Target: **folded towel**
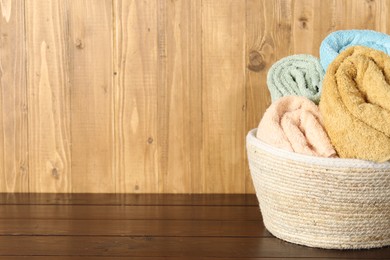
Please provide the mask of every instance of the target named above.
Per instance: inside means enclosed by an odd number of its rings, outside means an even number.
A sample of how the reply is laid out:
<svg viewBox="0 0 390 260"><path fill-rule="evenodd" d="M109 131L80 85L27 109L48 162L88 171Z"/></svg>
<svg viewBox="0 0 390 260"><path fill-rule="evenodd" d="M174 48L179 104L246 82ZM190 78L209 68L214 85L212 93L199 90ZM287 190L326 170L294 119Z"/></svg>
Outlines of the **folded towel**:
<svg viewBox="0 0 390 260"><path fill-rule="evenodd" d="M342 31L337 31L330 34L325 38L321 44L320 49L320 58L321 64L326 71L332 61L336 58L339 53L348 48L354 46L364 46L372 48L378 50L382 51L388 54L390 53L390 36L386 34L374 31L368 30L340 30Z"/></svg>
<svg viewBox="0 0 390 260"><path fill-rule="evenodd" d="M318 107L311 101L304 97L288 96L280 99L273 103L266 111L258 127L257 134L257 138L275 147L298 153L315 156L328 157L335 157L336 153L332 146L326 133L323 128Z"/></svg>
<svg viewBox="0 0 390 260"><path fill-rule="evenodd" d="M304 54L299 54L286 57L275 63L270 69L267 76L267 84L273 101L274 101L284 96L296 95L297 96L304 96L316 103L319 103L321 88L321 83L324 76L324 72L319 61L319 59L313 56Z"/></svg>
<svg viewBox="0 0 390 260"><path fill-rule="evenodd" d="M357 46L348 49L341 53L333 62L329 67L325 76L323 84L323 90L320 105L320 109L324 122L324 126L336 150L341 158L356 158L382 162L390 160L390 57L384 53L367 47Z"/></svg>

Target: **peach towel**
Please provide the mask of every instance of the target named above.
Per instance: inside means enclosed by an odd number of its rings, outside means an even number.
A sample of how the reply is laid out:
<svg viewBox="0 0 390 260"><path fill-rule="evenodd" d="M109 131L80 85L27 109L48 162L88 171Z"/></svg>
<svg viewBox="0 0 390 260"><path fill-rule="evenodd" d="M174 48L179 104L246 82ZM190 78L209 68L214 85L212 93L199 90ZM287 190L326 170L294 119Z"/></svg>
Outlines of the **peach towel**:
<svg viewBox="0 0 390 260"><path fill-rule="evenodd" d="M324 157L335 157L336 153L326 133L323 128L318 107L311 101L305 97L293 96L287 96L281 98L273 103L266 111L258 127L257 134L257 138L270 145L286 150L302 154Z"/></svg>

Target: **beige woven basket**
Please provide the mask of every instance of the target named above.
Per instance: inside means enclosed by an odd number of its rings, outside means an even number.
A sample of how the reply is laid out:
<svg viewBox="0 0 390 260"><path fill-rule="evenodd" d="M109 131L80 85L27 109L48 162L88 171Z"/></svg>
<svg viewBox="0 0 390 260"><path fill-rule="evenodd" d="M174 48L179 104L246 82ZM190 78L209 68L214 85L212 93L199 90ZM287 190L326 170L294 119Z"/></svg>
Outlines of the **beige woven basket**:
<svg viewBox="0 0 390 260"><path fill-rule="evenodd" d="M250 169L265 226L274 236L287 241L312 247L335 249L357 249L381 247L390 245L390 163L384 163L380 164L361 160L324 158L302 155L275 148L262 142L256 138L256 128L247 134L247 149Z"/></svg>

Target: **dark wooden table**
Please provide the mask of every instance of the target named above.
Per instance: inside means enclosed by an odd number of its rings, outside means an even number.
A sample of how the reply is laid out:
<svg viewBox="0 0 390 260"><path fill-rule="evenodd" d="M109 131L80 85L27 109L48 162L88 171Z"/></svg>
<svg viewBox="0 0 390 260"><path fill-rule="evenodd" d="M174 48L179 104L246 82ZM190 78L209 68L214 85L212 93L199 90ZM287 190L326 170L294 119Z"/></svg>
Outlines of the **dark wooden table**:
<svg viewBox="0 0 390 260"><path fill-rule="evenodd" d="M131 257L142 259L282 259L290 258L305 259L315 258L350 259L390 259L390 247L381 249L345 251L333 250L324 250L295 245L279 240L266 231L263 225L255 196L251 195L119 195L95 194L0 194L0 259L115 259L127 259Z"/></svg>

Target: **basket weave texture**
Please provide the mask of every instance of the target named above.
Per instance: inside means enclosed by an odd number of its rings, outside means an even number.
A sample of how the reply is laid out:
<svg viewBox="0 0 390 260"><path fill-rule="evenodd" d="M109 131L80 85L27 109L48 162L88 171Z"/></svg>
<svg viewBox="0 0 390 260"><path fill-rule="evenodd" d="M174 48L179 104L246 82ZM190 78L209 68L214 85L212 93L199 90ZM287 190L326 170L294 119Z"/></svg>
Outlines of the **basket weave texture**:
<svg viewBox="0 0 390 260"><path fill-rule="evenodd" d="M314 247L333 249L353 249L376 248L390 245L390 163L377 163L353 159L324 158L302 155L279 149L264 143L256 138L256 129L252 129L247 136L247 148L250 170L259 203L265 226L275 237L294 243Z"/></svg>

